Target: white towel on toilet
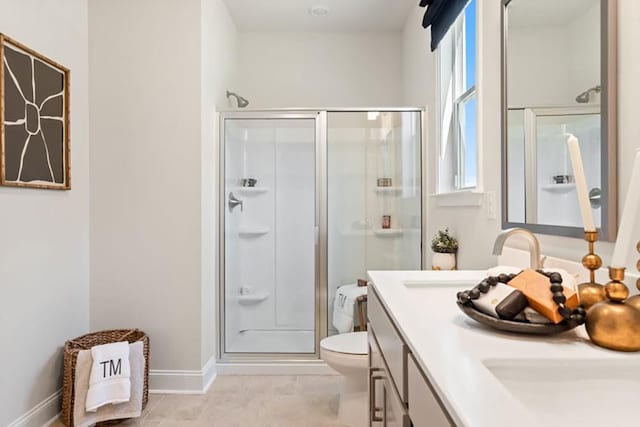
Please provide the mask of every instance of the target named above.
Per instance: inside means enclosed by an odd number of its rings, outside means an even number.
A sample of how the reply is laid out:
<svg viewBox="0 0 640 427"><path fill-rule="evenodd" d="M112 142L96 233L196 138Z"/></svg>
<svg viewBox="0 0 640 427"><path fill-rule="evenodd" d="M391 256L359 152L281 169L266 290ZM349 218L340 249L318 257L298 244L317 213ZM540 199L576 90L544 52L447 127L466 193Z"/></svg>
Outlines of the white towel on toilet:
<svg viewBox="0 0 640 427"><path fill-rule="evenodd" d="M339 286L334 299L333 324L339 333L345 333L353 331L354 322L355 304L358 297L367 294L367 287L354 284Z"/></svg>
<svg viewBox="0 0 640 427"><path fill-rule="evenodd" d="M129 352L130 350L128 341L109 344L91 347L92 364L89 387L86 400L86 411L92 412L105 405L122 403L130 401L131 391Z"/></svg>

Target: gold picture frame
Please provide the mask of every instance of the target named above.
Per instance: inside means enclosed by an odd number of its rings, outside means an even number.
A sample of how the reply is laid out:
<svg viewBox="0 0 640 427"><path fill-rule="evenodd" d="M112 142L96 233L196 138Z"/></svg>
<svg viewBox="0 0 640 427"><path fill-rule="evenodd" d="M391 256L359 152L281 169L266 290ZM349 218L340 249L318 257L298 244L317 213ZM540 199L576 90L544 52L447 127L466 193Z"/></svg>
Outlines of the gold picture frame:
<svg viewBox="0 0 640 427"><path fill-rule="evenodd" d="M47 189L70 190L70 179L70 70L19 42L5 35L0 32L0 185L5 186Z"/></svg>

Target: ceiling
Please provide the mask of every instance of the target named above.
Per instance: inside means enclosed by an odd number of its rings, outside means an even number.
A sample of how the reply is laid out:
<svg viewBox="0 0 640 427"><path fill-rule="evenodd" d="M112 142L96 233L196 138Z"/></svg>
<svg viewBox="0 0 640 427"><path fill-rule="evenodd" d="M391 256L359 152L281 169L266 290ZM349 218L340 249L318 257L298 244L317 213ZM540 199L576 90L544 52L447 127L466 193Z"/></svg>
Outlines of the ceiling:
<svg viewBox="0 0 640 427"><path fill-rule="evenodd" d="M237 26L239 31L294 32L306 31L313 32L367 31L398 31L403 29L409 12L417 6L419 0L224 0ZM308 10L315 5L326 6L330 12L327 16L322 17L312 16Z"/></svg>

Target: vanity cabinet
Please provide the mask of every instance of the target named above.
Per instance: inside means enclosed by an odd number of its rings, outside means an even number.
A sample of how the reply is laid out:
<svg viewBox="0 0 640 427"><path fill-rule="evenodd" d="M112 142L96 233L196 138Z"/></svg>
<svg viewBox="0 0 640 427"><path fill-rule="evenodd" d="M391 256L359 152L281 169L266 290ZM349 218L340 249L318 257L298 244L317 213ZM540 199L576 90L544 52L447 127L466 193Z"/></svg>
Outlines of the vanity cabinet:
<svg viewBox="0 0 640 427"><path fill-rule="evenodd" d="M370 286L368 300L369 383L369 418L371 427L446 427L454 425L440 402L431 385L419 366L384 307L374 289Z"/></svg>
<svg viewBox="0 0 640 427"><path fill-rule="evenodd" d="M369 388L370 398L369 413L371 426L382 427L410 427L409 417L406 408L397 392L390 372L382 356L381 350L375 337L371 330L368 331L370 363L369 370L370 374L369 379Z"/></svg>

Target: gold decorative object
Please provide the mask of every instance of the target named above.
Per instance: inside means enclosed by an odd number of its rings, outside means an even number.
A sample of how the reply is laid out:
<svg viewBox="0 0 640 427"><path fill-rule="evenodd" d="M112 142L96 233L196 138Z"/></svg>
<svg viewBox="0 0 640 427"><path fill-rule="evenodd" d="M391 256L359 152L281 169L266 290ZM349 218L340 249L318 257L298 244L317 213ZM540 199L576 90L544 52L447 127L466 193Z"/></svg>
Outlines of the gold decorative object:
<svg viewBox="0 0 640 427"><path fill-rule="evenodd" d="M580 303L587 309L600 302L605 300L606 298L604 286L595 282L595 271L599 269L602 265L602 259L595 252L595 243L598 239L598 232L585 231L585 239L588 243L589 249L589 253L583 257L582 262L583 266L590 271L590 278L589 282L578 285L578 292Z"/></svg>
<svg viewBox="0 0 640 427"><path fill-rule="evenodd" d="M626 303L634 307L639 310L640 310L640 295L635 295L627 300ZM636 283L636 287L640 290L640 279L638 279ZM638 241L637 248L638 253L640 253L640 241L639 243ZM637 268L639 272L640 270L640 259L637 263Z"/></svg>
<svg viewBox="0 0 640 427"><path fill-rule="evenodd" d="M625 268L609 267L609 274L611 281L605 285L605 293L608 300L597 303L587 311L586 328L591 340L596 344L602 347L619 351L640 351L640 311L624 301L628 297L629 290L623 282L625 274Z"/></svg>

